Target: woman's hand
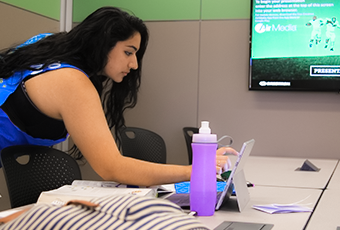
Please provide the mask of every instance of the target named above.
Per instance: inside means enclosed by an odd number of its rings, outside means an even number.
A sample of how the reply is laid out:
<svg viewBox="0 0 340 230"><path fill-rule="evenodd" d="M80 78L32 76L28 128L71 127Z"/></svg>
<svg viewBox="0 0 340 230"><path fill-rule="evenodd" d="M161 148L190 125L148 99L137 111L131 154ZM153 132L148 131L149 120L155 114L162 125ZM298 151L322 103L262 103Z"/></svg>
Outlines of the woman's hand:
<svg viewBox="0 0 340 230"><path fill-rule="evenodd" d="M216 152L216 173L219 174L227 170L231 167L231 163L227 155L231 155L230 154L238 156L238 152L232 148L230 147L220 147Z"/></svg>

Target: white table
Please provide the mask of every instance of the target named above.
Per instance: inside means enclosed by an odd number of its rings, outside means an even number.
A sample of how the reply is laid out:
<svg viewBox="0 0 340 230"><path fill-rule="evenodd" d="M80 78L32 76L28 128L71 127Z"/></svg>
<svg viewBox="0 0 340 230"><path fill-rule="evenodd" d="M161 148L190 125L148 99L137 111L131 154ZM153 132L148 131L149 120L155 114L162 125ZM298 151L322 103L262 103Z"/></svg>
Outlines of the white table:
<svg viewBox="0 0 340 230"><path fill-rule="evenodd" d="M336 169L335 170L328 186L327 185L327 189L335 189L340 190L340 165L337 165Z"/></svg>
<svg viewBox="0 0 340 230"><path fill-rule="evenodd" d="M306 159L304 158L294 158L272 157L268 157L250 156L247 162L244 170L246 179L256 185L274 186L291 187L324 189L328 182L339 160L311 159L307 159L321 170L317 172L305 171L296 171L297 168L301 167Z"/></svg>
<svg viewBox="0 0 340 230"><path fill-rule="evenodd" d="M306 230L324 230L322 229L329 230L336 230L337 227L340 226L340 220L339 216L340 210L340 190L336 190L334 189L332 190L325 190L312 216L310 221L307 226Z"/></svg>
<svg viewBox="0 0 340 230"><path fill-rule="evenodd" d="M214 216L206 217L196 217L202 222L212 229L216 227L224 221L233 221L246 222L263 223L274 224L273 230L302 230L307 222L311 213L307 212L301 213L275 214L270 214L256 210L251 207L254 205L260 205L277 203L284 204L289 204L304 200L301 204L311 203L309 207L313 208L317 201L322 191L317 189L308 189L296 188L278 187L256 186L252 188L249 188L250 196L250 201L243 212L236 211L234 199L224 204L221 210L215 212Z"/></svg>

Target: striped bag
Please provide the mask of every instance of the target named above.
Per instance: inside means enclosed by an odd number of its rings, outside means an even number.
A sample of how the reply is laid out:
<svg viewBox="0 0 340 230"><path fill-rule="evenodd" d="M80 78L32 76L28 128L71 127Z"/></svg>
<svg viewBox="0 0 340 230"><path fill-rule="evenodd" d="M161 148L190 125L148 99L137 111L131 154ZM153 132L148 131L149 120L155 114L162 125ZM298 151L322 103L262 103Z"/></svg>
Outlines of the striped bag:
<svg viewBox="0 0 340 230"><path fill-rule="evenodd" d="M33 229L38 230L42 229L55 230L94 229L98 230L105 229L109 230L112 229L162 229L166 230L179 229L188 229L193 230L208 229L194 217L188 215L178 206L166 200L149 197L144 197L132 195L120 195L118 196L109 196L92 199L91 202L73 201L68 204L63 206L48 204L38 204L9 222L0 225L0 230L25 230Z"/></svg>

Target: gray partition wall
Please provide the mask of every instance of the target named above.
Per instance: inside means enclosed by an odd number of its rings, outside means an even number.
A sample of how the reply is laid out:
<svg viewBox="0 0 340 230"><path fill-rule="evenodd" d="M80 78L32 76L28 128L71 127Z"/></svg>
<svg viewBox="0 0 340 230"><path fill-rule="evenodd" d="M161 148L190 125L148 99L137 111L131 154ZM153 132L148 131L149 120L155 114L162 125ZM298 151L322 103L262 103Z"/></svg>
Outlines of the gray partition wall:
<svg viewBox="0 0 340 230"><path fill-rule="evenodd" d="M28 10L11 5L0 1L0 49L20 43L33 36L39 33L50 32L59 32L59 20L45 16L41 14L35 13ZM59 12L59 8L55 10Z"/></svg>
<svg viewBox="0 0 340 230"><path fill-rule="evenodd" d="M145 57L142 84L138 105L132 110L127 112L127 125L149 128L163 136L168 148L168 163L187 164L187 156L182 127L187 126L199 126L201 120L210 120L212 131L220 136L227 134L234 137L236 149L240 148L243 141L252 138L257 140L253 153L255 155L337 158L338 123L336 118L339 114L338 94L325 92L266 92L248 91L250 0L229 1L225 0L177 0L173 1L161 0L130 1L108 0L88 1L74 0L73 19L76 24L98 7L108 5L118 6L136 15L145 21L150 31L150 42ZM26 2L22 0L8 0L5 2L18 2L22 4ZM44 29L33 27L32 31L38 30L45 33ZM54 16L41 16L49 21Z"/></svg>
<svg viewBox="0 0 340 230"><path fill-rule="evenodd" d="M9 1L0 1L0 49L3 49L9 46L19 44L31 37L37 34L47 32L58 32L60 27L58 15L59 15L59 10L58 6L60 1L58 0L58 5L54 5L56 1L48 3L50 8L44 7L42 5L39 7L34 7L30 9L20 7L20 5L12 5L8 3ZM0 169L0 195L2 196L0 199L0 210L4 210L10 208L10 206L7 188L2 169ZM49 14L44 14L44 8L49 10L45 10ZM20 3L20 1L11 1L13 2ZM25 4L25 1L21 1L21 2ZM37 1L29 1L33 3Z"/></svg>
<svg viewBox="0 0 340 230"><path fill-rule="evenodd" d="M249 58L250 1L215 1L203 0L200 9L200 18L196 20L148 20L146 23L150 30L151 39L144 63L143 79L139 103L136 108L127 113L127 124L151 129L164 136L168 149L168 163L187 164L187 159L184 138L182 132L182 126L199 126L201 120L208 120L211 124L212 131L220 137L226 134L231 135L235 141L233 146L239 151L243 142L254 137L256 141L252 155L297 157L312 158L339 158L338 147L339 131L340 125L337 119L340 115L339 94L332 92L261 92L248 90Z"/></svg>

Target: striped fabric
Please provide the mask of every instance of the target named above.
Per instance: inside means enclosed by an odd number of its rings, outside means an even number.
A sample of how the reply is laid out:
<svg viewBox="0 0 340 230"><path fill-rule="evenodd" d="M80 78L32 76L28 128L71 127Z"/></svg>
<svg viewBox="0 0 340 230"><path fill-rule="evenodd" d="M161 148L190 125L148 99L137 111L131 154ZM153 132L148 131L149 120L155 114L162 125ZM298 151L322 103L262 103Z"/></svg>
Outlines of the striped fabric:
<svg viewBox="0 0 340 230"><path fill-rule="evenodd" d="M195 230L204 229L208 229L195 218L184 213L180 207L166 200L148 197L144 197L132 195L121 195L119 196L110 196L93 199L92 202L100 205L95 208L91 208L81 205L76 205L60 206L44 204L39 204L17 218L7 223L0 226L0 230L11 230L46 229L50 230L54 229L63 230L77 229L81 230L86 229L96 229L100 230L105 229L165 229L190 229Z"/></svg>

